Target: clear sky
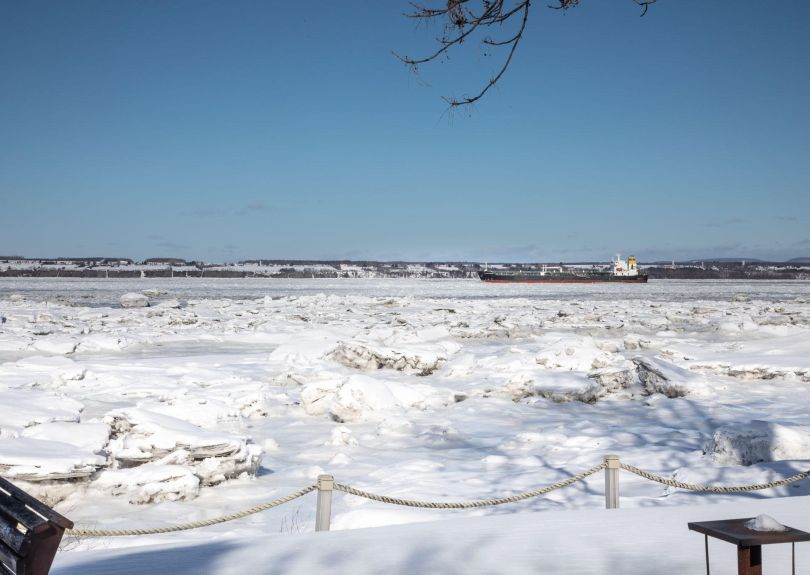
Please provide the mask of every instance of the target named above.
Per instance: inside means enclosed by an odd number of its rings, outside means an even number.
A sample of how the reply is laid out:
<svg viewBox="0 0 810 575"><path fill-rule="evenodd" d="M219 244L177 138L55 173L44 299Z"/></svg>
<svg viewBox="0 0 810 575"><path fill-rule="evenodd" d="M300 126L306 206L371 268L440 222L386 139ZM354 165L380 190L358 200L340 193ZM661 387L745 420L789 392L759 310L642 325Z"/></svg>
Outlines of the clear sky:
<svg viewBox="0 0 810 575"><path fill-rule="evenodd" d="M472 43L414 77L392 56L392 50L416 57L430 51L439 28L418 28L401 14L409 9L406 0L288 2L233 0L0 0L0 255L168 257L221 261L257 258L378 259L508 261L608 260L615 251L636 253L642 260L738 256L783 259L810 254L810 1L659 0L642 19L632 0L586 0L568 13L546 9L542 0L533 6L525 40L501 84L469 113L446 114L441 96L473 93L489 78L499 61Z"/></svg>

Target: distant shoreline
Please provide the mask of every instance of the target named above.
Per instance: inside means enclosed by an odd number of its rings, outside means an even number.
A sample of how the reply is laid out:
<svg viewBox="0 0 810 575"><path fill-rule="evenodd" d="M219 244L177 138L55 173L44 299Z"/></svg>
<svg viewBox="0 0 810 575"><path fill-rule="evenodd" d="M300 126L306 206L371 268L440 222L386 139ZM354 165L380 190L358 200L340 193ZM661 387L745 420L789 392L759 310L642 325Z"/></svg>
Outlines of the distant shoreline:
<svg viewBox="0 0 810 575"><path fill-rule="evenodd" d="M520 273L541 270L543 263L484 263L468 261L436 261L424 262L352 260L249 260L227 263L189 261L179 258L149 258L140 262L125 258L94 257L90 258L28 258L17 256L0 256L0 277L35 278L133 279L140 278L220 278L230 279L251 278L274 279L371 279L386 278L439 279L478 279L479 272L489 269ZM720 260L707 261L639 262L639 268L652 279L778 279L791 279L810 280L810 264L802 261L770 262L755 260ZM554 264L581 271L604 269L607 265L597 262L560 262Z"/></svg>
<svg viewBox="0 0 810 575"><path fill-rule="evenodd" d="M462 279L478 280L474 271L465 271L432 273L428 271L417 273L409 273L405 271L397 273L367 272L361 275L337 271L332 272L321 270L316 272L294 271L275 273L264 273L255 271L219 269L188 270L176 271L169 269L132 270L122 269L99 270L94 269L9 269L0 271L0 278L101 279L263 279L271 280L288 279ZM689 267L680 268L650 267L644 269L651 279L703 280L707 279L728 280L810 280L810 269L783 269L775 270L745 269L704 269Z"/></svg>

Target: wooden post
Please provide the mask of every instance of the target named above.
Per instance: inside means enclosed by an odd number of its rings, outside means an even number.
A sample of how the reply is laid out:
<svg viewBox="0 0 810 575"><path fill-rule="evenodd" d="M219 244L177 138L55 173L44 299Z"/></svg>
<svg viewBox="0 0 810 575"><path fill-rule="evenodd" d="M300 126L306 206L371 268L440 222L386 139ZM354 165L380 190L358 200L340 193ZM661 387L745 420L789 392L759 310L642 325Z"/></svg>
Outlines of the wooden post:
<svg viewBox="0 0 810 575"><path fill-rule="evenodd" d="M619 477L620 463L618 455L607 455L604 459L607 466L605 469L605 499L606 509L615 509L619 508Z"/></svg>
<svg viewBox="0 0 810 575"><path fill-rule="evenodd" d="M317 479L317 486L318 490L316 516L316 531L330 531L332 493L334 485L334 479L332 475L319 475Z"/></svg>
<svg viewBox="0 0 810 575"><path fill-rule="evenodd" d="M761 545L755 545L750 547L738 546L738 575L762 575L762 570Z"/></svg>

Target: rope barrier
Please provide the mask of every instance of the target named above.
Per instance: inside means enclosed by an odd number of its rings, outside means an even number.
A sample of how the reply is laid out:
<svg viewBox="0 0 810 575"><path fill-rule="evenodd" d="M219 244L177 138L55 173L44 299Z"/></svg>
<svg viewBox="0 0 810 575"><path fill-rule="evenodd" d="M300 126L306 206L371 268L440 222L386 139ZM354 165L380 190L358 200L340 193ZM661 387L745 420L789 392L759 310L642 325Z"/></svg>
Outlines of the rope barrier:
<svg viewBox="0 0 810 575"><path fill-rule="evenodd" d="M384 503L413 507L435 509L461 509L478 508L516 502L546 494L554 490L568 486L581 480L605 468L607 464L601 463L581 473L543 488L506 497L492 499L457 502L430 502L404 499L371 493L336 483L334 489L353 495Z"/></svg>
<svg viewBox="0 0 810 575"><path fill-rule="evenodd" d="M282 498L235 513L210 519L165 527L137 529L114 530L72 529L67 531L68 535L79 537L109 537L160 534L188 530L222 523L238 519L270 509L289 502L305 495L315 490L318 486L312 485L301 490Z"/></svg>
<svg viewBox="0 0 810 575"><path fill-rule="evenodd" d="M802 472L786 478L772 482L745 486L720 486L700 485L687 483L667 478L647 472L633 466L624 463L620 463L621 468L643 478L669 486L688 490L715 493L742 493L778 487L785 485L810 477L810 470Z"/></svg>
<svg viewBox="0 0 810 575"><path fill-rule="evenodd" d="M476 500L451 502L433 502L399 498L373 493L342 484L334 483L334 489L352 495L383 503L416 508L439 509L471 509L512 503L540 496L571 485L588 477L609 466L606 461L578 474L541 488L506 497ZM294 500L314 491L319 488L316 483L284 497L238 512L210 519L164 527L137 529L108 530L79 528L66 531L69 535L79 537L109 537L160 534L194 529L232 521L276 507ZM651 473L620 461L619 467L642 478L672 487L694 491L714 493L742 493L784 486L810 477L810 470L776 481L744 486L719 486L692 484L675 480Z"/></svg>

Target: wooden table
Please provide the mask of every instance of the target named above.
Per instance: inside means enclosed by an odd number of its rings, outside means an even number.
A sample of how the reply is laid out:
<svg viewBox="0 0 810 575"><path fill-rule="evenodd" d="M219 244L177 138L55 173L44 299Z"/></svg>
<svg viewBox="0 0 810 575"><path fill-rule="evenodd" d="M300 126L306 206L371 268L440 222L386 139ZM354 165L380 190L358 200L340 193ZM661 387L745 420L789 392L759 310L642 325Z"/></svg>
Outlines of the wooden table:
<svg viewBox="0 0 810 575"><path fill-rule="evenodd" d="M746 527L745 523L751 520L751 518L736 519L688 523L688 529L704 534L705 542L707 575L709 574L708 536L710 536L738 545L738 575L762 575L761 546L766 544L787 543L792 543L792 571L795 575L795 542L810 541L810 533L787 527L785 531L754 531Z"/></svg>

